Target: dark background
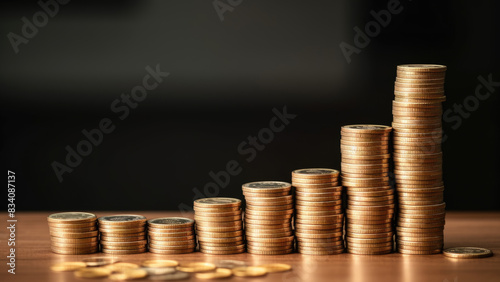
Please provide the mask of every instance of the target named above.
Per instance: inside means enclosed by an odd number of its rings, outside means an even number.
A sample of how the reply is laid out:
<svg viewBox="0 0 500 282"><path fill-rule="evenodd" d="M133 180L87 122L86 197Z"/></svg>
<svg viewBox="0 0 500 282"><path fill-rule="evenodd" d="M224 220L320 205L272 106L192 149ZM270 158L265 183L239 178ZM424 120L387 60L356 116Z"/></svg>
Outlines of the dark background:
<svg viewBox="0 0 500 282"><path fill-rule="evenodd" d="M340 168L339 126L354 123L390 124L396 65L407 63L434 63L448 65L445 110L473 95L480 75L500 82L498 1L400 1L404 9L358 54L354 54L349 65L338 46L343 41L353 45L354 26L362 28L373 19L369 11L385 9L388 1L265 1L245 0L221 21L210 1L73 1L61 7L59 13L15 54L6 35L10 32L21 34L22 17L31 18L40 8L36 1L0 4L0 72L2 141L0 154L2 169L15 171L17 178L17 210L177 210L181 202L191 206L196 187L203 192L204 185L211 181L208 172L224 170L228 160L237 160L243 169L219 195L242 198L241 183L260 180L290 180L290 170L309 167ZM444 145L445 200L449 210L500 210L498 130L499 102L498 89L456 129L451 128L454 123L444 122L444 130L448 137ZM73 147L84 138L81 131L96 128L103 117L112 118L116 127L73 172L64 174L64 181L60 184L51 166L53 161L64 162L67 144ZM110 109L111 102L141 83L148 65L153 67L158 64L171 75L121 122ZM248 163L237 149L238 145L267 126L275 108L282 110L284 106L297 117Z"/></svg>

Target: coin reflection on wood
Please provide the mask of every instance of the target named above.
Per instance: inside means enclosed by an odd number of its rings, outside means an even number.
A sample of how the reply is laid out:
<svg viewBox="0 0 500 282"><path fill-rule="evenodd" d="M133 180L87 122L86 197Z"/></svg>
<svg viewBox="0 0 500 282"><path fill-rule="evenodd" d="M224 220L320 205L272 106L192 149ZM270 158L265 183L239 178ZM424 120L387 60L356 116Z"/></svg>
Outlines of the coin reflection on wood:
<svg viewBox="0 0 500 282"><path fill-rule="evenodd" d="M131 254L142 253L146 251L147 240L146 237L146 217L139 215L131 215L125 214L123 215L116 215L100 217L98 220L99 224L100 237L100 241L102 252L112 254Z"/></svg>
<svg viewBox="0 0 500 282"><path fill-rule="evenodd" d="M199 199L194 202L194 206L196 226L196 233L200 251L204 253L218 255L241 253L245 251L245 246L243 238L243 230L241 204L241 200L233 198L216 197L212 198L207 198Z"/></svg>
<svg viewBox="0 0 500 282"><path fill-rule="evenodd" d="M339 171L327 168L309 168L307 169L300 169L292 171L292 184L295 188L295 195L296 199L295 232L298 252L310 255L326 255L339 254L344 251L343 230L344 220L342 208L342 186L340 186L338 181Z"/></svg>
<svg viewBox="0 0 500 282"><path fill-rule="evenodd" d="M394 152L394 171L398 196L399 210L396 233L398 251L407 254L432 254L441 252L443 245L443 232L445 220L445 205L443 200L442 161L441 143L442 139L442 103L445 99L444 92L444 81L446 66L438 65L426 65L415 64L397 66L397 76L395 84L395 100L393 104Z"/></svg>
<svg viewBox="0 0 500 282"><path fill-rule="evenodd" d="M97 219L94 214L83 212L64 212L49 215L47 219L48 221L51 240L51 250L55 253L72 255L83 254L88 254L97 252L99 248L98 242Z"/></svg>

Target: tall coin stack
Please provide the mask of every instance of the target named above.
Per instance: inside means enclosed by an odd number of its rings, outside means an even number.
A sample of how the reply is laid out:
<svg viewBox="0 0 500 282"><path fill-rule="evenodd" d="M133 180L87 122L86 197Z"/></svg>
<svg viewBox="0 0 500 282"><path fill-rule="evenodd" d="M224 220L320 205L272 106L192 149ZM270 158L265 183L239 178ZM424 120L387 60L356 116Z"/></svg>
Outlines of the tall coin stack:
<svg viewBox="0 0 500 282"><path fill-rule="evenodd" d="M129 215L119 215L105 216L98 219L100 235L100 241L102 252L112 254L131 254L142 253L146 251L147 240L146 239L146 217L139 215Z"/></svg>
<svg viewBox="0 0 500 282"><path fill-rule="evenodd" d="M216 254L220 255L241 253L245 251L245 246L243 238L242 213L241 208L241 200L233 198L213 197L215 198L205 198L194 201L194 206L196 226L196 233L200 251L209 254Z"/></svg>
<svg viewBox="0 0 500 282"><path fill-rule="evenodd" d="M245 228L247 243L247 253L266 255L278 255L291 253L293 250L294 238L291 224L293 213L293 201L291 193L291 183L276 181L261 181L257 182L246 183L242 187L246 202L245 217Z"/></svg>
<svg viewBox="0 0 500 282"><path fill-rule="evenodd" d="M82 254L88 254L97 252L99 248L98 243L97 219L94 214L82 212L64 212L49 215L47 219L48 221L51 239L51 248L54 253L63 254L71 254L75 255Z"/></svg>
<svg viewBox="0 0 500 282"><path fill-rule="evenodd" d="M323 168L310 168L308 169L301 169L292 171L292 184L295 188L295 196L296 200L295 205L296 212L295 217L295 233L298 252L311 255L325 255L338 254L344 251L343 231L344 221L342 210L342 186L340 186L338 181L339 171L333 169Z"/></svg>
<svg viewBox="0 0 500 282"><path fill-rule="evenodd" d="M394 212L394 192L389 183L389 143L391 127L380 125L349 125L341 127L341 152L342 158L341 165L342 183L346 188L347 195L346 224L346 238L347 252L355 254L383 254L390 253L393 248L393 232L392 223Z"/></svg>
<svg viewBox="0 0 500 282"><path fill-rule="evenodd" d="M445 99L444 92L444 83L446 66L440 65L428 65L415 64L397 66L397 76L395 84L395 99L393 103L394 154L396 188L398 193L399 205L396 233L398 251L407 254L432 254L441 252L443 245L443 235L445 220L445 204L443 200L442 161L441 143L442 139L442 103Z"/></svg>
<svg viewBox="0 0 500 282"><path fill-rule="evenodd" d="M159 218L148 220L148 227L149 251L153 253L162 254L179 254L190 253L194 251L196 245L194 233L194 220L180 217L168 217L164 218Z"/></svg>

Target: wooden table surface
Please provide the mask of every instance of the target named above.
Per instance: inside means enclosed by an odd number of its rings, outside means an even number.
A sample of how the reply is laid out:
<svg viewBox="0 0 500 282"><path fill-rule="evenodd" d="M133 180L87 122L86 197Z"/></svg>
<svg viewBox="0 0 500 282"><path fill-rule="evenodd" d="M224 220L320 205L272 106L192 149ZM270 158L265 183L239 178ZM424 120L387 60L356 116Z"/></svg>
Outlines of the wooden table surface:
<svg viewBox="0 0 500 282"><path fill-rule="evenodd" d="M492 281L500 282L500 212L448 212L446 217L445 238L445 248L456 246L475 246L489 248L495 253L494 257L478 259L452 259L440 255L403 255L396 253L386 255L372 256L344 254L327 256L310 256L295 254L275 256L252 255L247 253L235 255L206 255L198 252L190 254L176 255L157 255L149 253L119 256L122 261L139 263L145 259L162 258L174 259L180 262L205 261L209 262L226 259L233 259L246 261L250 265L275 262L287 263L293 266L292 272L269 274L265 277L249 279L232 277L233 281L287 281L292 282L305 281L309 282L324 281L406 281L410 282L433 281L439 282ZM54 263L66 261L79 261L83 258L93 256L106 256L101 253L90 255L62 255L51 253L49 231L46 219L48 212L18 212L16 216L18 221L16 227L16 275L8 274L6 265L8 252L7 240L9 235L7 228L7 217L5 213L1 217L3 226L0 235L1 242L0 249L2 266L0 276L0 281L32 281L36 282L49 281L59 282L68 281L83 281L74 277L72 273L54 273L48 268ZM132 212L150 218L180 215L174 212ZM97 216L116 214L116 212L95 212ZM109 281L104 278L97 281Z"/></svg>

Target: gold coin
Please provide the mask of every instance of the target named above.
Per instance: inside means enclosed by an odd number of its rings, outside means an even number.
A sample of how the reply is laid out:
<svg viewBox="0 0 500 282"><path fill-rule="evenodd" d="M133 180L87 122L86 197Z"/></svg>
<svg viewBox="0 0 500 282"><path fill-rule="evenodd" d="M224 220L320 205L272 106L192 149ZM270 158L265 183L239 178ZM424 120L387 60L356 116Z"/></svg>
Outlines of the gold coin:
<svg viewBox="0 0 500 282"><path fill-rule="evenodd" d="M51 270L57 272L74 271L79 269L84 268L87 266L84 262L64 262L56 264L55 264L51 266Z"/></svg>
<svg viewBox="0 0 500 282"><path fill-rule="evenodd" d="M100 227L109 226L109 228L112 228L112 226L119 228L121 226L125 226L144 225L146 222L146 217L140 215L120 214L121 215L116 215L106 216L98 218L99 223Z"/></svg>
<svg viewBox="0 0 500 282"><path fill-rule="evenodd" d="M241 206L241 200L234 198L216 197L212 197L214 198L207 198L199 199L194 201L194 206L198 207L207 208L213 207L216 208L230 207Z"/></svg>
<svg viewBox="0 0 500 282"><path fill-rule="evenodd" d="M212 271L216 269L216 267L214 264L205 262L193 262L189 263L186 263L179 266L177 266L177 270L184 272L196 273L199 272L205 272Z"/></svg>
<svg viewBox="0 0 500 282"><path fill-rule="evenodd" d="M286 182L276 181L260 181L258 182L252 182L244 184L243 184L242 188L244 192L255 192L253 193L264 191L273 192L273 193L286 191L290 191L291 189L291 184Z"/></svg>
<svg viewBox="0 0 500 282"><path fill-rule="evenodd" d="M95 222L96 218L95 214L88 213L84 212L61 212L63 213L58 213L52 214L47 217L49 224L52 223L63 223L68 225L88 223L91 222Z"/></svg>
<svg viewBox="0 0 500 282"><path fill-rule="evenodd" d="M127 269L125 270L119 271L110 275L108 278L111 280L127 280L138 279L146 277L148 274L147 270L141 269Z"/></svg>
<svg viewBox="0 0 500 282"><path fill-rule="evenodd" d="M119 261L117 258L109 257L89 257L91 258L86 258L82 260L86 265L92 267L103 266L115 263Z"/></svg>
<svg viewBox="0 0 500 282"><path fill-rule="evenodd" d="M456 247L452 248L449 248L443 251L443 254L448 257L457 258L481 258L488 257L493 255L492 251L488 249L476 247Z"/></svg>
<svg viewBox="0 0 500 282"><path fill-rule="evenodd" d="M197 225L196 227L196 231L211 232L230 232L237 231L242 229L242 228L241 224L240 226L237 225L228 227L210 226L205 226Z"/></svg>
<svg viewBox="0 0 500 282"><path fill-rule="evenodd" d="M443 251L441 249L427 250L420 251L418 250L414 250L398 249L398 252L404 254L420 255L424 255L437 254L441 253Z"/></svg>
<svg viewBox="0 0 500 282"><path fill-rule="evenodd" d="M142 266L147 267L151 267L155 268L162 267L175 267L179 265L179 264L177 261L173 260L147 260L142 262Z"/></svg>
<svg viewBox="0 0 500 282"><path fill-rule="evenodd" d="M167 217L163 218L159 218L153 219L147 221L148 225L149 228L162 229L170 229L187 228L192 227L194 224L194 220L186 218L180 217Z"/></svg>
<svg viewBox="0 0 500 282"><path fill-rule="evenodd" d="M193 209L196 212L232 212L239 211L241 210L241 206L225 207L220 208L218 207L209 207L211 206L204 207L194 206Z"/></svg>
<svg viewBox="0 0 500 282"><path fill-rule="evenodd" d="M108 277L112 272L112 270L104 267L89 267L91 268L86 268L80 269L74 272L74 276L81 278L99 278Z"/></svg>
<svg viewBox="0 0 500 282"><path fill-rule="evenodd" d="M329 179L333 178L338 177L339 173L339 171L334 169L324 168L308 168L306 169L299 169L292 171L292 178L298 178L305 179L303 178L310 179L308 178L315 179L319 179L324 178Z"/></svg>
<svg viewBox="0 0 500 282"><path fill-rule="evenodd" d="M126 269L134 269L139 268L139 265L133 263L121 262L117 262L117 263L106 265L105 268L109 269L112 271L122 271Z"/></svg>
<svg viewBox="0 0 500 282"><path fill-rule="evenodd" d="M257 266L249 266L247 267L237 267L232 269L233 275L240 277L254 277L263 276L267 274L267 272L266 268Z"/></svg>
<svg viewBox="0 0 500 282"><path fill-rule="evenodd" d="M98 231L82 232L78 233L60 232L54 232L50 231L50 235L54 237L77 239L80 238L87 238L94 237L98 235Z"/></svg>
<svg viewBox="0 0 500 282"><path fill-rule="evenodd" d="M199 279L219 279L226 278L232 276L232 272L230 269L224 268L217 268L214 272L200 273L195 274L195 277Z"/></svg>
<svg viewBox="0 0 500 282"><path fill-rule="evenodd" d="M220 243L224 243L237 242L243 240L243 236L237 236L239 237L226 238L208 237L199 237L197 238L199 242L207 242Z"/></svg>

